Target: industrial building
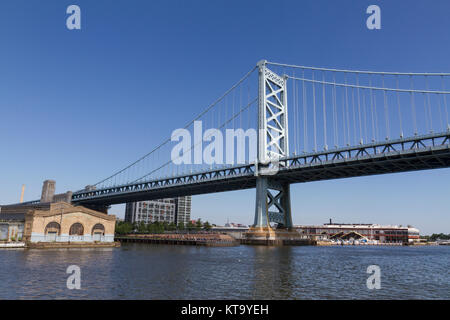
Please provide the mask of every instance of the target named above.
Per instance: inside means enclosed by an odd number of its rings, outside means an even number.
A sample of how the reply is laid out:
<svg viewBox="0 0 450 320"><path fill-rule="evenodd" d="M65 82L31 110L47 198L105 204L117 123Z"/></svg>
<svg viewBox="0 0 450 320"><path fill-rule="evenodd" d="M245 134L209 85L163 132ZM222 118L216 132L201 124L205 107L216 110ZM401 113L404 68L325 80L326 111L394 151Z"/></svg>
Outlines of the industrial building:
<svg viewBox="0 0 450 320"><path fill-rule="evenodd" d="M4 206L0 207L0 244L7 245L13 243L21 242L31 246L37 244L43 245L45 244L69 246L73 244L81 245L84 244L110 244L114 243L114 239L115 223L116 219L114 215L110 215L81 206L77 206L70 204L71 193L67 193L58 195L54 193L55 189L55 182L51 180L45 180L40 201L32 204L20 204Z"/></svg>
<svg viewBox="0 0 450 320"><path fill-rule="evenodd" d="M190 221L191 207L191 196L163 199L130 203L126 203L125 221L133 223L138 223L142 222L146 223L161 222L173 223L177 225L181 223L186 224Z"/></svg>
<svg viewBox="0 0 450 320"><path fill-rule="evenodd" d="M295 226L296 230L301 234L309 238L316 240L347 240L351 239L363 241L369 241L375 243L409 243L419 241L420 235L419 229L409 226L387 225L367 224L335 223L334 224L330 218L330 222L323 225L309 226Z"/></svg>

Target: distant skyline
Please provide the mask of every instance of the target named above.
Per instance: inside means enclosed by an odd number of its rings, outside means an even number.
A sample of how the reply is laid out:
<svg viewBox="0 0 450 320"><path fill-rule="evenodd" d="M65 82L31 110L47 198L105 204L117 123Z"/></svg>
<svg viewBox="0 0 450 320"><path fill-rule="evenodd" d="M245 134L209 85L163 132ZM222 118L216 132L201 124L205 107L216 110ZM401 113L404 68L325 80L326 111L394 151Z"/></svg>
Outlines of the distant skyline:
<svg viewBox="0 0 450 320"><path fill-rule="evenodd" d="M0 37L2 45L0 52L0 145L2 152L0 204L19 202L22 183L26 185L25 201L39 198L43 180L56 179L57 193L80 189L105 177L146 153L203 109L261 59L312 66L387 71L426 72L450 72L450 21L448 17L450 4L447 0L423 1L319 1L315 0L270 2L251 0L243 2L235 0L147 1L73 1L57 0L41 2L18 0L5 0L0 3ZM435 170L326 181L292 185L291 192L294 224L321 224L328 221L345 222L413 225L421 230L421 234L450 233L450 210L448 204L450 193L450 169ZM223 225L227 221L248 224L253 223L255 194L254 189L197 196L192 197L192 217ZM381 30L368 30L366 26L366 7L375 3L381 7ZM81 9L81 30L67 30L66 25L66 7L76 3ZM125 205L114 206L110 212L123 218Z"/></svg>

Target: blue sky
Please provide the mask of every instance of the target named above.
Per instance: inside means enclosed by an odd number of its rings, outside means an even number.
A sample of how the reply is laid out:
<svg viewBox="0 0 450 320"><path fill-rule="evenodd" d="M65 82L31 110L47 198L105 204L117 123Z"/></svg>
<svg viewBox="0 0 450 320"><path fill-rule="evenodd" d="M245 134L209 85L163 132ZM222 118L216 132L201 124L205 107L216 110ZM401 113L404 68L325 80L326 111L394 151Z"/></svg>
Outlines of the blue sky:
<svg viewBox="0 0 450 320"><path fill-rule="evenodd" d="M450 21L447 16L450 9L449 1L323 1L277 1L278 7L274 8L274 1L76 1L37 1L3 0L0 5L0 144L2 152L0 203L18 202L21 184L26 184L25 199L31 200L39 197L43 179L51 178L57 180L57 191L76 190L101 179L147 152L198 113L261 59L313 66L376 70L450 72ZM450 232L449 186L450 169L436 170L292 185L293 223L304 224L322 223L331 218L337 221L415 225L425 233ZM229 221L252 223L254 208L254 190L197 196L193 198L193 217L217 223ZM371 3L381 6L382 30L371 31L366 28L366 9ZM72 4L80 5L82 14L82 30L66 29L66 7ZM115 207L111 212L123 216L122 207Z"/></svg>

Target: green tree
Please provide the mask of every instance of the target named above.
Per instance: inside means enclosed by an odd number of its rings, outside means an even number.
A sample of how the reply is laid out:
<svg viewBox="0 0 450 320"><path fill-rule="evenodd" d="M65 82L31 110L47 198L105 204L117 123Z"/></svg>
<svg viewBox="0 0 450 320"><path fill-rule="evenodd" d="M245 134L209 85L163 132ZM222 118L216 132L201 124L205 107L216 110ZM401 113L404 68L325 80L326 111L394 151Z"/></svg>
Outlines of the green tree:
<svg viewBox="0 0 450 320"><path fill-rule="evenodd" d="M196 227L197 229L201 229L203 226L203 222L202 224L200 217L196 222L195 228Z"/></svg>
<svg viewBox="0 0 450 320"><path fill-rule="evenodd" d="M211 226L207 220L203 225L203 228L206 230L210 230L211 228Z"/></svg>
<svg viewBox="0 0 450 320"><path fill-rule="evenodd" d="M147 226L143 221L141 222L140 222L137 229L138 231L138 233L147 233L148 231Z"/></svg>
<svg viewBox="0 0 450 320"><path fill-rule="evenodd" d="M133 226L131 223L122 221L118 221L116 224L115 233L120 235L129 234L133 232Z"/></svg>
<svg viewBox="0 0 450 320"><path fill-rule="evenodd" d="M180 222L178 225L177 229L180 230L184 230L185 228L185 226L183 222Z"/></svg>
<svg viewBox="0 0 450 320"><path fill-rule="evenodd" d="M175 223L171 222L172 223L168 224L168 226L167 230L172 231L176 230L176 226Z"/></svg>
<svg viewBox="0 0 450 320"><path fill-rule="evenodd" d="M191 222L193 221L188 221L186 228L189 230L191 230L195 228L195 225Z"/></svg>
<svg viewBox="0 0 450 320"><path fill-rule="evenodd" d="M450 234L446 234L441 233L437 234L433 234L429 237L430 241L435 241L439 239L442 240L450 240Z"/></svg>

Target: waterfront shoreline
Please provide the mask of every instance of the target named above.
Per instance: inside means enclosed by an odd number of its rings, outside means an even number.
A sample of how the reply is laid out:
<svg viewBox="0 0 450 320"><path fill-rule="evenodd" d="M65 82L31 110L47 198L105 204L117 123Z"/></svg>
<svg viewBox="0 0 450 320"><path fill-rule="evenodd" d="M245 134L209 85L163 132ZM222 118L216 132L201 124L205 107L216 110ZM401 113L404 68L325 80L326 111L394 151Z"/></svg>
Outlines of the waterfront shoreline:
<svg viewBox="0 0 450 320"><path fill-rule="evenodd" d="M150 234L134 235L116 236L114 240L120 242L143 243L159 244L180 245L209 246L217 246L221 247L226 246L239 246L239 241L232 237L228 235L221 234L215 233L207 233L203 234L199 233L200 234Z"/></svg>

